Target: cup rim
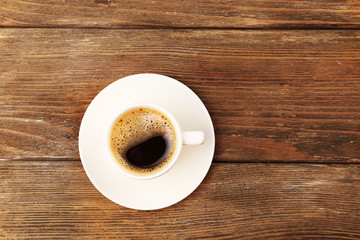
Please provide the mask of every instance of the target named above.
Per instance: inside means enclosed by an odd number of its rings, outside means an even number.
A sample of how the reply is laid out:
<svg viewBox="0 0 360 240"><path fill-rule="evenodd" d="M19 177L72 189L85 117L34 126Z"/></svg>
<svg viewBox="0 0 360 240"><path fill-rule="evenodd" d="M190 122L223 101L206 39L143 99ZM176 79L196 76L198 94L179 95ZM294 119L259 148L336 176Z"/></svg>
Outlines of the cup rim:
<svg viewBox="0 0 360 240"><path fill-rule="evenodd" d="M169 170L175 163L179 156L182 145L182 133L178 123L172 114L162 107L156 104L144 102L140 102L138 103L134 103L126 106L117 111L108 127L106 138L107 136L106 146L108 154L108 158L109 158L113 166L119 171L126 176L133 179L143 180L155 178L163 174ZM112 129L114 124L122 114L126 112L139 107L146 107L153 108L163 113L169 118L174 127L175 131L175 135L176 140L175 151L169 163L157 171L147 174L143 174L132 172L128 170L119 163L115 158L113 154L110 146L111 136Z"/></svg>

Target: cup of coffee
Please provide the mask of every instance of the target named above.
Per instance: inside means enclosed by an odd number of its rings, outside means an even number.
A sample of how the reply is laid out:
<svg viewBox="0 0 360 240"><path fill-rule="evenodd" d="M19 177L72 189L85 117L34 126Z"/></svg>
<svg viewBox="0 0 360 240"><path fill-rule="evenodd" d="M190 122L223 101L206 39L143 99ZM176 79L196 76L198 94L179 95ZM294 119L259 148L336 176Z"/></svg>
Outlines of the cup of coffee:
<svg viewBox="0 0 360 240"><path fill-rule="evenodd" d="M183 145L198 145L203 143L205 138L203 131L182 131L177 121L168 111L157 105L148 103L138 103L127 107L118 112L109 127L107 138L108 139L107 146L109 158L113 165L122 173L130 178L139 179L150 179L161 175L171 168L178 158Z"/></svg>

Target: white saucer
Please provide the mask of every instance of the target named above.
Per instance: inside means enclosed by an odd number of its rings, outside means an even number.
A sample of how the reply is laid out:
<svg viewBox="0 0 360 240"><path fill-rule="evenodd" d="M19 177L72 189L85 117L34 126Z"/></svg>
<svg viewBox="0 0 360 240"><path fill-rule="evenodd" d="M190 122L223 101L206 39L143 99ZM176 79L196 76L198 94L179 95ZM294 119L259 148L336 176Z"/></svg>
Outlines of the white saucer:
<svg viewBox="0 0 360 240"><path fill-rule="evenodd" d="M183 84L178 81L166 76L154 74L138 74L123 78L114 82L102 90L93 100L85 112L79 131L79 151L83 166L89 178L95 187L106 197L116 203L129 208L143 210L150 210L163 208L175 204L190 195L199 185L207 174L211 164L215 147L215 139L214 130L210 116L204 105L195 93ZM148 102L159 105L169 111L178 121L182 131L201 130L205 133L205 141L203 145L191 146L183 146L181 153L174 166L164 174L153 179L143 180L138 180L127 177L114 168L107 155L106 148L106 125L118 110L123 107L138 102Z"/></svg>

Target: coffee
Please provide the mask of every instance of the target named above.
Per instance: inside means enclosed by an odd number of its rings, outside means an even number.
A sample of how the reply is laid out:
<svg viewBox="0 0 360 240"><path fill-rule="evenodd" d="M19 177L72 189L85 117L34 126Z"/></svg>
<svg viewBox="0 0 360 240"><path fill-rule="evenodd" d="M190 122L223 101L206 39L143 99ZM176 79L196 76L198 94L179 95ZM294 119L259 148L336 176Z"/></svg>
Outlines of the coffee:
<svg viewBox="0 0 360 240"><path fill-rule="evenodd" d="M111 131L110 142L111 151L118 163L132 172L144 174L152 173L161 169L169 162L175 152L176 140L176 136L175 129L169 118L161 112L155 109L148 107L138 107L129 110L121 115L114 123Z"/></svg>

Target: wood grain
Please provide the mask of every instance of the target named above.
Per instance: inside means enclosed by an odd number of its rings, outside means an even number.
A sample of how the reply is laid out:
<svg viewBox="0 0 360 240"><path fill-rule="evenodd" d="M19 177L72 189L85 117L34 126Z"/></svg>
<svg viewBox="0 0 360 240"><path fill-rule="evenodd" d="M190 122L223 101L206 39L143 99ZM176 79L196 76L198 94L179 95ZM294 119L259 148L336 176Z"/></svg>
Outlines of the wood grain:
<svg viewBox="0 0 360 240"><path fill-rule="evenodd" d="M139 211L127 209L112 202L101 195L91 184L78 161L1 161L0 166L0 178L1 182L0 195L0 237L4 239L22 238L31 239L99 238L103 239L120 238L142 239L146 236L152 239L226 239L230 238L253 239L360 239L360 206L358 201L360 196L360 165L333 165L285 164L213 164L208 175L196 191L183 201L165 209L153 211Z"/></svg>
<svg viewBox="0 0 360 240"><path fill-rule="evenodd" d="M360 21L360 6L357 1L334 0L330 1L321 0L317 1L305 0L299 1L265 0L254 1L250 0L239 1L227 0L193 1L189 0L177 1L157 1L125 0L120 1L112 0L97 0L89 1L83 0L71 1L65 0L61 1L45 0L0 0L0 26L7 27L87 27L114 28L347 28L354 28L359 29Z"/></svg>
<svg viewBox="0 0 360 240"><path fill-rule="evenodd" d="M77 147L77 137L81 119L88 105L98 92L116 79L132 74L146 72L165 74L179 80L194 90L204 102L212 116L216 133L216 148L215 159L219 161L334 162L360 162L360 80L360 35L358 31L274 31L202 30L148 30L34 29L0 29L0 117L0 159L79 159Z"/></svg>

